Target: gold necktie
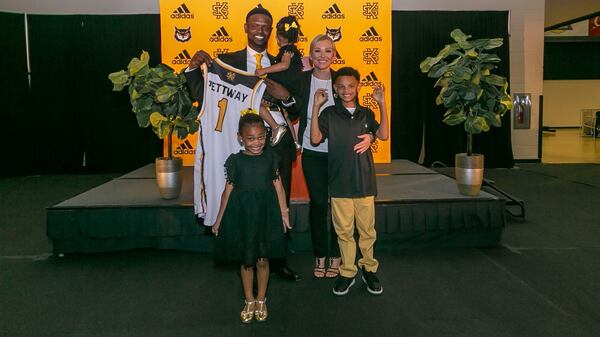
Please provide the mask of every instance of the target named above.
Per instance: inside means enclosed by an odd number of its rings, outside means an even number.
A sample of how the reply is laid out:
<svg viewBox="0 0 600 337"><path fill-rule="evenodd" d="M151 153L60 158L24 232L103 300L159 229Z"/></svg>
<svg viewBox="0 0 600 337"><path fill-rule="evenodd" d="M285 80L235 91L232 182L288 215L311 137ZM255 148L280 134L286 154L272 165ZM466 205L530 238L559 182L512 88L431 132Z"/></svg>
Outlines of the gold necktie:
<svg viewBox="0 0 600 337"><path fill-rule="evenodd" d="M258 53L254 55L256 59L256 69L262 69L262 65L261 62L263 55L260 53Z"/></svg>

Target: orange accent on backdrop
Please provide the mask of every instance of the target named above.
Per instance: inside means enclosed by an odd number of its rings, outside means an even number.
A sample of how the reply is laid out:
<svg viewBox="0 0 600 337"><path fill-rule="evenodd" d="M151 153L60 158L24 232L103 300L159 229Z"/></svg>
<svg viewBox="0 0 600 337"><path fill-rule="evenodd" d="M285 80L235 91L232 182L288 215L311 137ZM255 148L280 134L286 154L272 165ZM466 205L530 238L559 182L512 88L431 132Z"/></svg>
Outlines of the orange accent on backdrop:
<svg viewBox="0 0 600 337"><path fill-rule="evenodd" d="M596 17L589 19L589 36L600 36L600 16L596 16Z"/></svg>
<svg viewBox="0 0 600 337"><path fill-rule="evenodd" d="M286 1L278 0L244 1L239 0L223 1L216 0L204 1L160 0L161 40L162 61L178 71L187 67L191 58L197 50L204 50L213 56L242 49L246 46L246 35L243 30L246 12L260 4L271 12L275 23L283 16L294 15L298 18L303 35L297 45L301 52L307 57L311 40L315 35L326 33L327 29L331 31L339 31L339 40L335 43L340 57L333 63L334 70L343 66L351 66L358 69L362 76L361 81L362 86L359 96L362 104L371 108L378 118L379 112L374 101L370 96L373 84L377 82L383 83L386 89L386 100L388 108L388 119L391 108L391 0L362 0L326 1L310 0L300 1L290 0ZM196 141L196 133L183 140L174 139L173 145L175 154L182 157L185 165L193 165ZM375 161L387 163L391 161L390 140L384 142L378 141L372 146ZM306 190L302 182L298 183L298 177L302 178L300 165L295 166L293 176L292 196L296 195L295 190L305 194ZM269 54L276 55L278 51L274 33L269 43Z"/></svg>

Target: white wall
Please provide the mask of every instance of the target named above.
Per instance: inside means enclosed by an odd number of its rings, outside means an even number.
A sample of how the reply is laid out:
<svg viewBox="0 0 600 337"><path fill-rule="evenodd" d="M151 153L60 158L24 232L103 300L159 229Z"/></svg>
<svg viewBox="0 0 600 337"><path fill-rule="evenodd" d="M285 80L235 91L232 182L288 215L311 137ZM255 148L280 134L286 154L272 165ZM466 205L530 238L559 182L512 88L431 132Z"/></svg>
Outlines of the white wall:
<svg viewBox="0 0 600 337"><path fill-rule="evenodd" d="M545 0L507 0L503 1L487 0L456 0L452 1L436 0L393 0L393 10L510 10L510 89L511 93L531 93L532 103L531 129L524 129L512 130L512 139L513 152L515 159L538 159L539 99L543 89L544 22Z"/></svg>
<svg viewBox="0 0 600 337"><path fill-rule="evenodd" d="M555 80L551 81L544 81L544 118L543 125L553 127L576 127L580 126L580 113L581 109L595 109L600 110L600 80Z"/></svg>
<svg viewBox="0 0 600 337"><path fill-rule="evenodd" d="M545 23L546 26L550 26L583 16L588 15L600 10L600 2L597 0L571 0L567 1L563 0L546 0Z"/></svg>
<svg viewBox="0 0 600 337"><path fill-rule="evenodd" d="M516 159L537 159L539 112L539 97L542 93L543 85L543 53L544 43L543 36L545 5L545 0L456 0L452 1L440 0L392 0L392 10L510 10L510 88L512 93L532 93L532 106L531 129L525 130L512 130L513 153ZM0 11L57 14L76 14L80 13L95 14L134 14L159 13L159 0L55 0L51 1L35 0L0 0Z"/></svg>
<svg viewBox="0 0 600 337"><path fill-rule="evenodd" d="M159 14L159 0L0 0L0 11L9 12L40 14ZM196 1L207 1L205 0L193 0Z"/></svg>

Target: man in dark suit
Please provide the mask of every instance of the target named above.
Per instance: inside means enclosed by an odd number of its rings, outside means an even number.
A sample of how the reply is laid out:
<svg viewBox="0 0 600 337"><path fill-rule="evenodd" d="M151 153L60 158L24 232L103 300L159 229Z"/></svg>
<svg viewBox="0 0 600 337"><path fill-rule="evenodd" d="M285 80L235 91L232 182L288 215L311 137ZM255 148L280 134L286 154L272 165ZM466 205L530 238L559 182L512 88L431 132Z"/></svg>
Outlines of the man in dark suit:
<svg viewBox="0 0 600 337"><path fill-rule="evenodd" d="M219 59L236 68L252 73L256 70L259 61L262 68L267 67L274 63L274 57L266 52L267 44L272 30L273 18L269 11L261 7L257 7L248 12L244 26L244 30L247 35L247 47L238 51L219 55ZM295 158L296 152L295 145L289 129L284 135L281 141L273 148L281 157L280 170L280 175L286 194L288 205L290 196L292 162ZM202 50L195 53L185 74L193 96L198 102L202 102L204 89L204 80L200 68L202 64L212 62L211 56L206 52ZM284 106L293 104L289 91L278 83L265 78L267 87L266 91L273 97L280 100ZM298 281L301 277L288 267L285 260L272 260L272 268L283 278Z"/></svg>

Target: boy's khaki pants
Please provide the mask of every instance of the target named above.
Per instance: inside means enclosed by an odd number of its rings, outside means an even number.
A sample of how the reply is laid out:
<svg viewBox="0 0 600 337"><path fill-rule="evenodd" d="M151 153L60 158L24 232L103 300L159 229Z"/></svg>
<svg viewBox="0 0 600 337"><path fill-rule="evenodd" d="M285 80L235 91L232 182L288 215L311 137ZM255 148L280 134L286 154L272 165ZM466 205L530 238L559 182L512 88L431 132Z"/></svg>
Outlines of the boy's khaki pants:
<svg viewBox="0 0 600 337"><path fill-rule="evenodd" d="M370 272L376 272L378 267L378 262L373 255L374 244L376 240L374 196L369 196L360 198L331 198L332 215L333 225L338 236L338 240L342 261L340 268L340 275L346 277L351 278L355 276L358 270L355 264L356 254L356 243L354 237L354 225L356 219L356 228L359 234L359 246L362 256L358 262L358 266Z"/></svg>

